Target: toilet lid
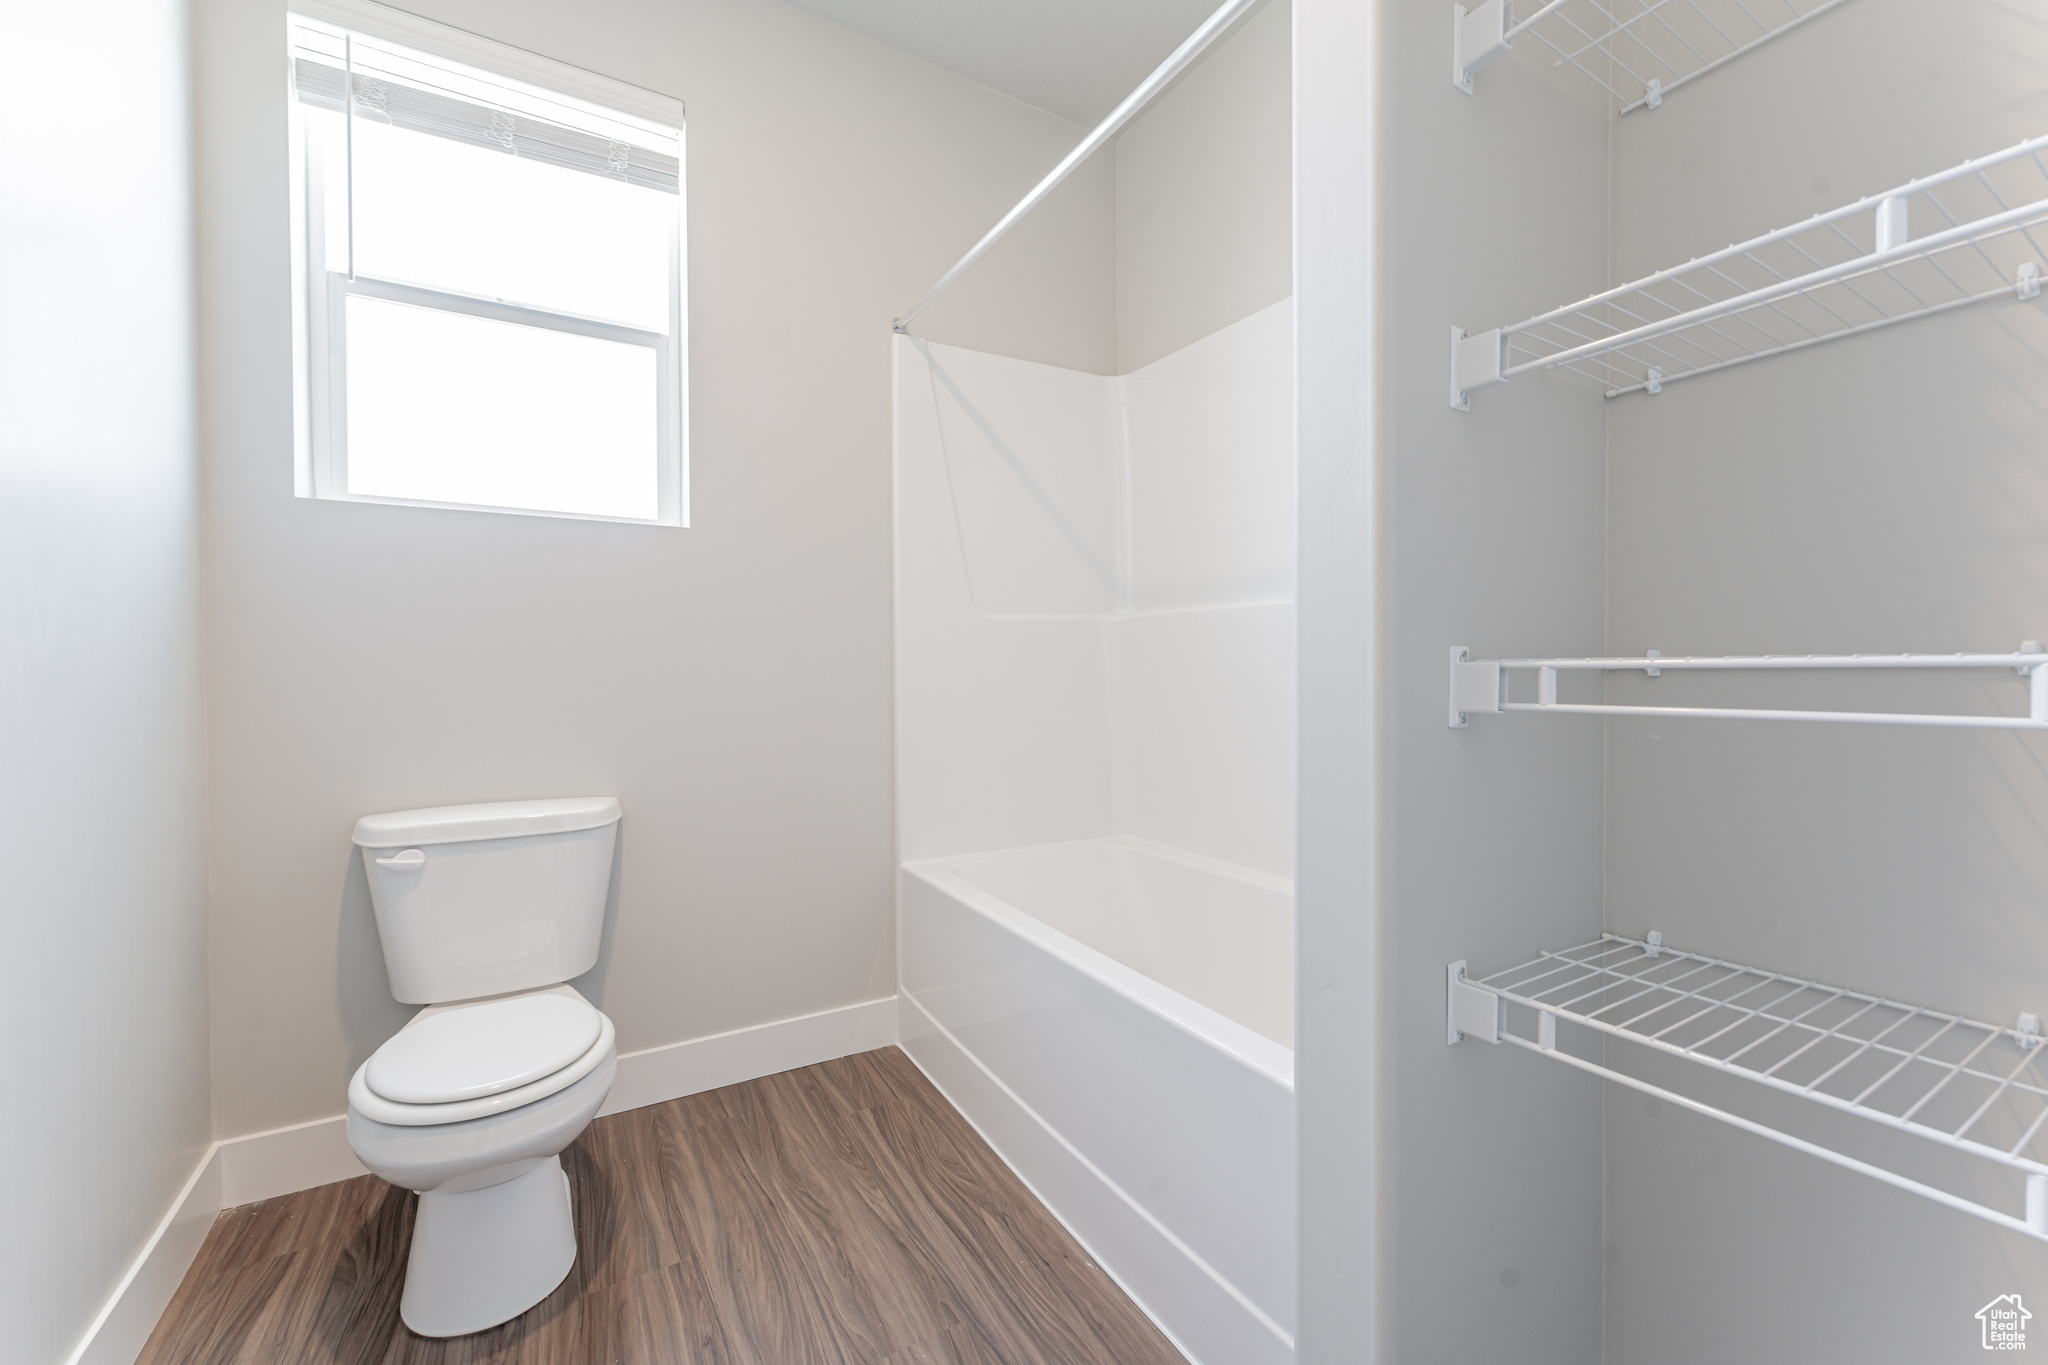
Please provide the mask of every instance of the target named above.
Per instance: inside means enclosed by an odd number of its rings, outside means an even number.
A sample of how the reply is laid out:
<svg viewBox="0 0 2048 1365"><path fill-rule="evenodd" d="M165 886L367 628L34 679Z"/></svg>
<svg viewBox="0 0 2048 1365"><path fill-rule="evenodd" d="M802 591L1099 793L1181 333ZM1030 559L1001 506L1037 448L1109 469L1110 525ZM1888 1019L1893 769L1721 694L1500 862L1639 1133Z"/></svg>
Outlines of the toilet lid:
<svg viewBox="0 0 2048 1365"><path fill-rule="evenodd" d="M437 1104L480 1098L529 1084L563 1069L587 1053L601 1032L601 1016L587 1001L569 995L549 993L521 996L450 1010L416 1020L385 1043L368 1061L363 1078L374 1094L401 1104Z"/></svg>

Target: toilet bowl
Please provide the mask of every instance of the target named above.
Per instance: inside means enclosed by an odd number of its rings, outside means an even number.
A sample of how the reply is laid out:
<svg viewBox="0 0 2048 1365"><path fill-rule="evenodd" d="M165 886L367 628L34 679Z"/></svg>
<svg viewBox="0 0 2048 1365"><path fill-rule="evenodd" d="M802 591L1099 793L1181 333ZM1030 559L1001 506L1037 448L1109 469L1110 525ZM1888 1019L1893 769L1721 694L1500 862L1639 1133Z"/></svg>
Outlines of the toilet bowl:
<svg viewBox="0 0 2048 1365"><path fill-rule="evenodd" d="M516 1316L551 1293L567 1277L576 1255L571 1202L558 1155L581 1133L602 1105L617 1069L611 1022L567 987L422 1012L359 1069L350 1083L349 1143L370 1172L420 1194L401 1305L401 1319L420 1336L445 1337L483 1330ZM537 1067L550 1062L545 1038L506 1036L503 1005L531 999L533 994L565 997L596 1018L599 1033L568 1063L522 1085L479 1097L462 1097L462 1078L501 1074L521 1044L532 1045ZM461 1033L414 1043L407 1036L428 1031L428 1020L461 1011L497 1035L467 1053ZM393 1100L370 1085L372 1071L390 1072L393 1055L411 1065L414 1101ZM388 1091L403 1088L383 1076Z"/></svg>
<svg viewBox="0 0 2048 1365"><path fill-rule="evenodd" d="M456 1337L507 1322L545 1298L568 1276L576 1257L572 1196L559 1156L597 1115L617 1070L612 1022L565 981L594 965L620 811L610 797L426 809L364 818L357 826L394 996L426 1006L358 1068L349 1085L347 1131L351 1146L368 1170L419 1195L400 1308L405 1326L423 1337Z"/></svg>

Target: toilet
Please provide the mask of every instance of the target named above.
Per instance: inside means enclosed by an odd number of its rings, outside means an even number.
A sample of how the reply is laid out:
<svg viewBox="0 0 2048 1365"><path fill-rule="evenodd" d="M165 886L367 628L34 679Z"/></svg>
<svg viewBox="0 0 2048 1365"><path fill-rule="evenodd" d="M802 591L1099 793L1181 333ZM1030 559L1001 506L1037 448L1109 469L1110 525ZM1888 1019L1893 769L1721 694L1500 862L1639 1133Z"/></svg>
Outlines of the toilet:
<svg viewBox="0 0 2048 1365"><path fill-rule="evenodd" d="M450 1337L481 1331L517 1316L549 1295L567 1276L576 1258L571 1193L559 1156L596 1115L614 1080L617 1058L613 1023L566 982L596 965L621 808L615 797L518 801L432 808L365 816L355 826L394 998L425 1006L355 1072L348 1089L349 1144L370 1172L420 1194L400 1308L404 1325L423 1337Z"/></svg>

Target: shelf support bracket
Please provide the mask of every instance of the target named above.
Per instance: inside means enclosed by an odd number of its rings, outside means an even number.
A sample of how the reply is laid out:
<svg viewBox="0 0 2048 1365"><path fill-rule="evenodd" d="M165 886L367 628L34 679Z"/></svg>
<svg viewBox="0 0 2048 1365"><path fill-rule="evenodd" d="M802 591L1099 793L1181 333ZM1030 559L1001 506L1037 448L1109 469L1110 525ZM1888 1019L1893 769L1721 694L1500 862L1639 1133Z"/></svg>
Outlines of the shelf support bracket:
<svg viewBox="0 0 2048 1365"><path fill-rule="evenodd" d="M1501 665L1496 661L1470 662L1468 647L1452 646L1449 652L1449 697L1448 728L1466 728L1469 712L1499 712L1501 708Z"/></svg>
<svg viewBox="0 0 2048 1365"><path fill-rule="evenodd" d="M1875 251L1880 254L1895 249L1910 240L1908 220L1909 200L1906 195L1890 195L1881 199L1876 212Z"/></svg>
<svg viewBox="0 0 2048 1365"><path fill-rule="evenodd" d="M1457 411L1469 411L1469 390L1504 382L1502 330L1497 328L1470 337L1460 328L1453 326L1451 330L1450 406Z"/></svg>
<svg viewBox="0 0 2048 1365"><path fill-rule="evenodd" d="M1466 980L1466 961L1458 960L1447 965L1447 1045L1453 1045L1466 1038L1497 1045L1501 1038L1500 1019L1500 997L1494 992Z"/></svg>
<svg viewBox="0 0 2048 1365"><path fill-rule="evenodd" d="M1473 95L1473 74L1511 51L1511 39L1506 35L1513 18L1508 0L1486 0L1469 11L1462 5L1454 5L1454 54L1453 83L1464 95Z"/></svg>

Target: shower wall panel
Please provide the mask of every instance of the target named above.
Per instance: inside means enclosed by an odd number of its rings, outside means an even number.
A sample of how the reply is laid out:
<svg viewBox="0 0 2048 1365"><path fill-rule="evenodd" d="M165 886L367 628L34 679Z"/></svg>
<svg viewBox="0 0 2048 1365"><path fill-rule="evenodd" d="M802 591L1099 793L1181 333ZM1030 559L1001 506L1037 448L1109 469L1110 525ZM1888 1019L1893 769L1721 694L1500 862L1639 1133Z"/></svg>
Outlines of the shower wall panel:
<svg viewBox="0 0 2048 1365"><path fill-rule="evenodd" d="M1136 615L1114 623L1122 668L1119 767L1125 781L1120 809L1123 831L1266 874L1292 878L1294 826L1294 613L1291 601L1205 610Z"/></svg>
<svg viewBox="0 0 2048 1365"><path fill-rule="evenodd" d="M1119 833L1135 834L1275 876L1292 870L1293 709L1291 304L1282 302L1128 376L1109 378L899 337L896 343L899 839L905 860Z"/></svg>
<svg viewBox="0 0 2048 1365"><path fill-rule="evenodd" d="M1292 304L1285 300L1120 379L1128 439L1130 606L1139 612L1292 599L1294 586L1294 501Z"/></svg>
<svg viewBox="0 0 2048 1365"><path fill-rule="evenodd" d="M1295 1217L1291 1066L1293 773L1293 497L1291 308L1283 302L1124 377L1107 378L900 337L895 341L898 826L903 861L898 951L905 1049L1197 1365L1283 1365L1292 1359ZM1256 1014L1215 1012L1257 998Z"/></svg>
<svg viewBox="0 0 2048 1365"><path fill-rule="evenodd" d="M1070 460L1106 448L1110 433L1048 417L1029 428L1048 437L1045 445L1020 450L1021 424L1002 432L994 419L1008 413L1096 405L1089 387L1114 381L899 337L894 340L898 846L902 860L1100 835L1110 828L1109 717L1102 677L1107 594L1087 580L1087 542L1066 539L1058 510L1084 481ZM990 532L976 548L986 584L1009 613L991 611L978 601L955 490L978 487L976 446L959 451L963 480L951 477L941 401L963 407L954 432L991 433L979 455L1003 464L1018 485L1008 526L992 516L966 520L966 527ZM1034 584L1027 572L1034 547L1045 568L1044 580ZM1077 476L1065 485L1054 477L1064 468Z"/></svg>

